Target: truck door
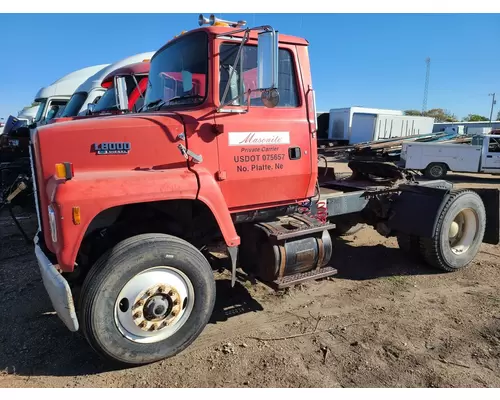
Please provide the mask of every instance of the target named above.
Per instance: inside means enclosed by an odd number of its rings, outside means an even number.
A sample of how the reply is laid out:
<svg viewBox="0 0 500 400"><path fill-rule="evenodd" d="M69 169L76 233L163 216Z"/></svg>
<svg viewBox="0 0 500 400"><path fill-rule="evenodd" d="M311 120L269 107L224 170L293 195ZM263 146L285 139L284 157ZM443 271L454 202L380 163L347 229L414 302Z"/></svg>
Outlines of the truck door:
<svg viewBox="0 0 500 400"><path fill-rule="evenodd" d="M218 182L230 209L268 206L305 197L310 183L311 173L311 141L304 102L297 71L295 47L279 48L279 83L280 103L274 108L268 108L264 106L258 92L251 96L251 104L248 113L220 112L216 114L216 122L221 132L217 137L219 160ZM257 87L257 46L247 44L242 48L243 62L235 66L235 60L241 43L225 42L220 44L218 62L220 80L219 85L219 101L223 104L239 95ZM241 111L246 103L247 95L242 98L223 109L227 110ZM226 102L221 102L227 87Z"/></svg>
<svg viewBox="0 0 500 400"><path fill-rule="evenodd" d="M481 168L482 172L491 173L500 173L500 137L485 137L483 144L483 155Z"/></svg>

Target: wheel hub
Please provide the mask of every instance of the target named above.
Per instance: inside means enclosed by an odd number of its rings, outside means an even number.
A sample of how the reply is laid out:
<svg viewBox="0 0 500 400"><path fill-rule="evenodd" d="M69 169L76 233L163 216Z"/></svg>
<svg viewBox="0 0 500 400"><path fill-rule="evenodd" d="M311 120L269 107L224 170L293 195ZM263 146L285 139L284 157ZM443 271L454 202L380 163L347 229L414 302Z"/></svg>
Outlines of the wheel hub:
<svg viewBox="0 0 500 400"><path fill-rule="evenodd" d="M471 209L464 209L459 212L449 226L448 238L451 250L456 254L466 253L472 244L477 234L477 230L479 225L477 214Z"/></svg>
<svg viewBox="0 0 500 400"><path fill-rule="evenodd" d="M183 326L192 311L194 299L194 289L187 276L178 270L171 267L163 267L159 266L148 269L136 275L129 280L122 289L115 302L115 323L124 336L133 341L141 343L151 343L160 341L172 335Z"/></svg>
<svg viewBox="0 0 500 400"><path fill-rule="evenodd" d="M156 295L151 297L147 300L143 310L145 319L149 321L160 320L170 313L172 306L172 302L170 297L163 295Z"/></svg>
<svg viewBox="0 0 500 400"><path fill-rule="evenodd" d="M154 331L161 330L173 323L180 312L181 306L181 301L179 293L172 287L164 285L158 285L150 288L144 291L136 301L131 311L133 315L134 322L141 330L148 331Z"/></svg>

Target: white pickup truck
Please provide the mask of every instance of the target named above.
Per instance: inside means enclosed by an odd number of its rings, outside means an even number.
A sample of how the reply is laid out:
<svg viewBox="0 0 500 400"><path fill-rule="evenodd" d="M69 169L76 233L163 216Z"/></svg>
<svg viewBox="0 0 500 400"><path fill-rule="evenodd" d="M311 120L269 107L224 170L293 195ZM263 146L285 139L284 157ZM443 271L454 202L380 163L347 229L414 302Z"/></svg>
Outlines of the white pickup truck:
<svg viewBox="0 0 500 400"><path fill-rule="evenodd" d="M500 135L484 135L473 138L472 145L466 144L457 144L414 142L408 143L404 143L401 151L400 164L403 168L421 171L427 178L434 179L439 179L445 176L447 171L495 174L500 174Z"/></svg>

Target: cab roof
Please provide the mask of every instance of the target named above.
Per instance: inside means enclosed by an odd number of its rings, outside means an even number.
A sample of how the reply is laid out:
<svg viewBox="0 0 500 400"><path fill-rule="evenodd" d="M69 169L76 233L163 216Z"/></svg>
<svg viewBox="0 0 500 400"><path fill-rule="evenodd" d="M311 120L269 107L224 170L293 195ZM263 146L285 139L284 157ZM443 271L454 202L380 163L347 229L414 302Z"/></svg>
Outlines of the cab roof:
<svg viewBox="0 0 500 400"><path fill-rule="evenodd" d="M41 101L42 99L54 96L71 96L79 85L98 71L109 65L110 64L101 64L80 69L72 72L60 78L47 87L41 88L35 96L35 101Z"/></svg>
<svg viewBox="0 0 500 400"><path fill-rule="evenodd" d="M103 80L106 76L117 69L128 65L132 63L141 62L147 59L149 60L154 54L154 52L144 52L127 57L107 66L97 72L91 76L76 89L74 93L81 92L85 92L87 93L96 88L100 88Z"/></svg>
<svg viewBox="0 0 500 400"><path fill-rule="evenodd" d="M111 72L103 79L102 84L105 84L113 81L114 76L138 75L145 74L149 74L150 66L150 61L145 61L143 62L139 62L127 65L117 69Z"/></svg>
<svg viewBox="0 0 500 400"><path fill-rule="evenodd" d="M155 53L155 55L165 47L186 35L189 35L198 32L205 32L209 35L214 36L218 35L231 34L232 37L243 37L245 32L243 31L236 33L230 33L236 31L243 30L248 27L239 27L213 26L201 26L201 27L185 31L171 39ZM282 34L277 31L279 35L279 43L287 44L308 46L309 42L305 39L300 37ZM251 30L249 34L249 39L257 40L258 34L258 30Z"/></svg>

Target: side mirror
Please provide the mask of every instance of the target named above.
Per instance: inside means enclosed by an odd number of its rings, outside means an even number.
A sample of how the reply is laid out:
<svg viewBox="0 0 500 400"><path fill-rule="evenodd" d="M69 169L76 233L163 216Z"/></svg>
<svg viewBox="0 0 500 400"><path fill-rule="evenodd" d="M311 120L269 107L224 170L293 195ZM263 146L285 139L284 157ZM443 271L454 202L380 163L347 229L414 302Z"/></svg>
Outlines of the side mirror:
<svg viewBox="0 0 500 400"><path fill-rule="evenodd" d="M257 89L263 90L276 89L278 88L278 48L279 36L277 32L275 30L258 33L257 59Z"/></svg>
<svg viewBox="0 0 500 400"><path fill-rule="evenodd" d="M119 111L129 111L128 104L128 100L127 87L125 77L115 77L114 87L115 91L115 95Z"/></svg>
<svg viewBox="0 0 500 400"><path fill-rule="evenodd" d="M88 102L87 111L89 115L93 113L95 108L95 104L93 103L89 103Z"/></svg>

